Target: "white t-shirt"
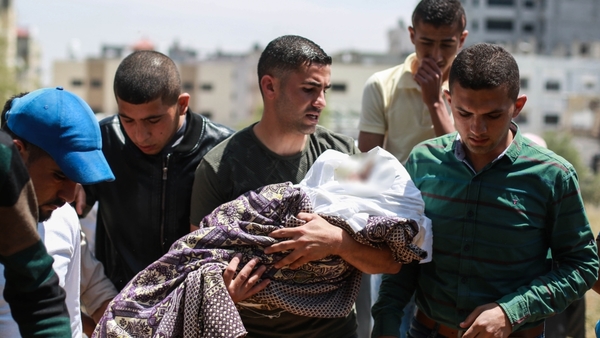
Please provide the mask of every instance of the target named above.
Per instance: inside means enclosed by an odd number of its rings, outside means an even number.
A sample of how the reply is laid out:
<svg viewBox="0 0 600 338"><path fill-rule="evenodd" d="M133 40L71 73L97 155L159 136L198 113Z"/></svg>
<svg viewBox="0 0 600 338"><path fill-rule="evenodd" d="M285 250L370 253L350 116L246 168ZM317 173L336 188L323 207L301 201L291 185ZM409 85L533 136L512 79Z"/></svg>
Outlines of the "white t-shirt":
<svg viewBox="0 0 600 338"><path fill-rule="evenodd" d="M66 293L66 298L65 302L70 316L72 337L80 338L82 334L79 293L80 283L80 229L78 217L75 211L68 203L55 210L47 221L38 223L38 232L48 251L54 260L53 268L59 279L59 283ZM2 296L5 287L4 268L0 263L0 338L9 338L20 337L17 324L12 317L9 306Z"/></svg>

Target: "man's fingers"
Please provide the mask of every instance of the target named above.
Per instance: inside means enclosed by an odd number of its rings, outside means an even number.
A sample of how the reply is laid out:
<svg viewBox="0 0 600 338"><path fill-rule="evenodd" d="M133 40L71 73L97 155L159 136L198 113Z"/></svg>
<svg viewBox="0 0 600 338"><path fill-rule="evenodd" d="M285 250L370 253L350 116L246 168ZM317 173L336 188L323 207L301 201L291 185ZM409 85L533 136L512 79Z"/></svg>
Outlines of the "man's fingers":
<svg viewBox="0 0 600 338"><path fill-rule="evenodd" d="M472 325L480 314L485 310L481 306L476 308L466 317L466 318L463 322L459 324L461 328L468 328L472 326Z"/></svg>
<svg viewBox="0 0 600 338"><path fill-rule="evenodd" d="M302 257L302 254L298 252L300 250L295 250L282 259L274 264L274 268L280 269L288 265L293 269L292 264ZM298 267L300 266L299 264Z"/></svg>
<svg viewBox="0 0 600 338"><path fill-rule="evenodd" d="M266 279L253 286L250 290L246 292L245 297L245 298L249 298L266 288L269 285L270 281L269 279Z"/></svg>
<svg viewBox="0 0 600 338"><path fill-rule="evenodd" d="M230 284L231 282L235 276L237 268L241 259L242 254L236 254L231 260L225 270L223 274L223 278L226 285Z"/></svg>

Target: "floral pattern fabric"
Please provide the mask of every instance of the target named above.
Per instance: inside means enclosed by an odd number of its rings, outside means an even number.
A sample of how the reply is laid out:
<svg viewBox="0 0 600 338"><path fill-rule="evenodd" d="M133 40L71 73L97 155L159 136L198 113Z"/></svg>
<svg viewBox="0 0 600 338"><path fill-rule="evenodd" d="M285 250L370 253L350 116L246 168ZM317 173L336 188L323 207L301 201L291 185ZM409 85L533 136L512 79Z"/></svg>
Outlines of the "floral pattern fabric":
<svg viewBox="0 0 600 338"><path fill-rule="evenodd" d="M361 272L336 255L306 264L295 270L287 268L275 269L272 264L286 256L288 252L266 255L262 250L280 240L269 237L269 233L279 228L300 226L305 222L294 217L301 212L312 212L310 200L300 188L287 183L269 185L247 193L232 201L222 205L204 218L200 228L175 242L168 253L136 275L113 300L94 331L93 337L243 337L246 333L236 307L228 293L221 274L233 256L242 253L240 268L255 256L268 268L262 277L272 279L267 288L236 306L262 310L279 309L303 316L328 318L348 316L356 299L360 285ZM414 221L401 218L376 216L370 217L366 227L356 234L342 218L322 215L328 222L345 230L358 242L375 247L390 247L397 262L406 263L424 258L427 253L410 242L419 230Z"/></svg>

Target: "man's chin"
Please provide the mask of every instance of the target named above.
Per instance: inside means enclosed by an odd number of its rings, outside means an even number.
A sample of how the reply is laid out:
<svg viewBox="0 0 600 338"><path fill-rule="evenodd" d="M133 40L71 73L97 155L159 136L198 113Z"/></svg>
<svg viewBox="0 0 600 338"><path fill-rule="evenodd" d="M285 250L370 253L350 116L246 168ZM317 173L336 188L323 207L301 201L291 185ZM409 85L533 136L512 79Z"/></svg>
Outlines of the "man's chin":
<svg viewBox="0 0 600 338"><path fill-rule="evenodd" d="M48 220L51 216L54 210L46 210L42 211L40 208L38 211L38 222L43 222Z"/></svg>

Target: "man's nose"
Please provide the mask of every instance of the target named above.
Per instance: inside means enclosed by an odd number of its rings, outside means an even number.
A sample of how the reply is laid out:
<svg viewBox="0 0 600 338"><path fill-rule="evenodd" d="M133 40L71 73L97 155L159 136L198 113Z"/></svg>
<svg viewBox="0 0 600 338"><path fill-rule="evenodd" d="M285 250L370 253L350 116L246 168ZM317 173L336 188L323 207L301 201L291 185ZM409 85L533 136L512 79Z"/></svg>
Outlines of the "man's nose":
<svg viewBox="0 0 600 338"><path fill-rule="evenodd" d="M69 203L73 202L75 198L77 185L76 182L73 181L69 179L65 179L62 184L60 191L59 189L58 197Z"/></svg>
<svg viewBox="0 0 600 338"><path fill-rule="evenodd" d="M313 103L313 106L316 108L321 109L325 108L326 104L325 91L320 91L319 95Z"/></svg>

